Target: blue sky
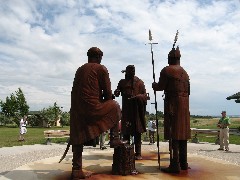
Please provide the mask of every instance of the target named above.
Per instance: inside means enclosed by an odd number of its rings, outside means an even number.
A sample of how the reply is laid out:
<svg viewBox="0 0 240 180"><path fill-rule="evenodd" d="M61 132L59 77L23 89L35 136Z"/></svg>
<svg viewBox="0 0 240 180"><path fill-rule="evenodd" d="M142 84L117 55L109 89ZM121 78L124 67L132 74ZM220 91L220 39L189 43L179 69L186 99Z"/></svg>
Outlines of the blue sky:
<svg viewBox="0 0 240 180"><path fill-rule="evenodd" d="M125 76L121 72L128 64L134 64L136 68L136 75L144 81L151 98L147 106L147 111L154 112L154 106L150 104L154 99L152 87L152 71L150 46L144 44L148 42L148 29L152 30L153 42L159 42L153 48L154 53L156 78L158 79L160 70L167 65L167 54L171 49L176 31L179 28L179 38L177 44L180 48L182 56L181 64L189 74L191 83L190 112L196 115L219 115L222 110L226 110L228 114L240 115L240 105L231 100L229 101L225 98L240 91L239 79L240 55L239 47L240 43L240 0L205 1L171 0L167 1L159 0L123 0L119 1L101 0L81 0L77 1L71 0L35 0L27 0L23 1L15 0L1 2L0 13L0 99L4 99L20 87L23 91L31 110L38 110L51 105L55 102L67 111L70 107L70 98L73 79L77 68L87 62L86 52L91 47L96 46L100 48L104 54L102 62L109 70L113 90L117 87L117 82ZM157 92L158 110L163 111L162 92ZM121 98L115 99L121 104Z"/></svg>

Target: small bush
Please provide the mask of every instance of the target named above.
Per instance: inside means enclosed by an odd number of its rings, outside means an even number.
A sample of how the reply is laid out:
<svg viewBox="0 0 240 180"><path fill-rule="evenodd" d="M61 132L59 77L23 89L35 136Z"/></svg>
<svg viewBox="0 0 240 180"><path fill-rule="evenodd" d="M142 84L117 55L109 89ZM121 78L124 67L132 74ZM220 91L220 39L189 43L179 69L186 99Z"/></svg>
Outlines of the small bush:
<svg viewBox="0 0 240 180"><path fill-rule="evenodd" d="M18 125L14 123L12 124L8 124L4 127L13 128L17 128L18 126Z"/></svg>
<svg viewBox="0 0 240 180"><path fill-rule="evenodd" d="M198 123L200 121L198 120L193 120L193 123Z"/></svg>

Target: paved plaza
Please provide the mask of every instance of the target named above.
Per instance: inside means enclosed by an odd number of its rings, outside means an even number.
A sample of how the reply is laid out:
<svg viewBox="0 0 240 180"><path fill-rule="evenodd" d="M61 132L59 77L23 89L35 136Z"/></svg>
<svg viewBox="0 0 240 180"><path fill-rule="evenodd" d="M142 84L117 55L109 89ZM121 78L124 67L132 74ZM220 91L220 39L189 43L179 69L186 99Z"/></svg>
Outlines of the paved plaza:
<svg viewBox="0 0 240 180"><path fill-rule="evenodd" d="M189 149L188 158L189 165L191 169L183 171L179 174L167 174L160 171L158 165L157 150L156 145L149 145L145 142L142 146L143 152L143 160L136 161L136 168L139 173L138 175L130 175L126 176L116 175L111 175L112 161L113 149L100 150L99 147L84 147L83 158L83 171L93 174L89 179L102 179L106 180L119 179L152 179L150 180L159 179L199 179L203 180L212 179L223 180L227 179L232 180L240 180L240 167L238 163L239 162L227 161L228 160L206 155L206 153L217 153L223 156L231 156L233 155L237 158L240 154L240 147L232 145L233 150L229 152L217 151L218 146L213 144L199 144L189 143L188 145ZM61 156L59 155L30 162L9 171L2 172L0 175L0 180L17 180L21 179L28 180L32 180L36 179L43 180L70 180L72 153L70 149L65 159L59 164L58 162ZM168 143L164 142L160 142L160 167L164 167L168 166L169 162ZM43 148L53 148L52 151L54 150L53 146L59 146L61 145L38 145L40 149ZM63 152L66 144L61 146L62 150ZM11 152L5 152L5 156ZM204 152L205 154L198 153L196 152ZM0 147L0 152L4 152Z"/></svg>

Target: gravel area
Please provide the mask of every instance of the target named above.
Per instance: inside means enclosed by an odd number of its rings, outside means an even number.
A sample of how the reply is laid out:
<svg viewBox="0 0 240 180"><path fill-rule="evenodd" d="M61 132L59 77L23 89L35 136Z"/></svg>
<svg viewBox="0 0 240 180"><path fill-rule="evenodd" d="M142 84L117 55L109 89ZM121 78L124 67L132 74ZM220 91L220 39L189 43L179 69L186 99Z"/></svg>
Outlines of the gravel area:
<svg viewBox="0 0 240 180"><path fill-rule="evenodd" d="M0 175L3 175L10 171L28 163L33 162L38 160L57 156L61 156L65 150L67 143L61 144L42 145L36 144L38 145L27 145L10 147L6 147L0 148ZM229 163L235 164L240 166L240 145L230 144L230 151L227 152L223 151L218 151L219 145L208 143L197 143L199 144L192 143L188 143L188 153L201 156L214 158L223 160ZM156 144L154 145L150 145L149 146L147 142L143 142L142 149L144 151L152 151L157 150ZM160 142L160 152L168 149L168 142ZM99 145L96 147L84 147L84 152L89 151L99 151ZM105 151L113 150L108 147ZM72 154L70 147L68 154Z"/></svg>

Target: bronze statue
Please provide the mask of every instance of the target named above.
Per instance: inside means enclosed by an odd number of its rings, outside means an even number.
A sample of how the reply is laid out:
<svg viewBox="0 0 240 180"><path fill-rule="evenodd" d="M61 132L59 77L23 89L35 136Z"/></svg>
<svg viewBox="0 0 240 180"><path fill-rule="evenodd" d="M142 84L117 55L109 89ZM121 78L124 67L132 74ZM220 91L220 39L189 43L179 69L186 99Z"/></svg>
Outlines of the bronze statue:
<svg viewBox="0 0 240 180"><path fill-rule="evenodd" d="M128 140L126 141L130 142L130 135L134 136L135 152L135 160L142 159L141 152L141 133L146 132L146 126L145 117L146 107L148 96L147 97L145 86L143 81L136 76L135 75L135 69L134 65L129 65L125 68L127 69L123 71L121 71L126 73L125 75L125 79L121 79L118 84L117 88L114 92L114 94L117 98L121 92L122 100L122 111L121 128L121 132L123 136L123 140Z"/></svg>
<svg viewBox="0 0 240 180"><path fill-rule="evenodd" d="M187 155L187 140L191 138L190 123L189 102L190 88L190 84L189 77L187 73L180 65L180 57L181 57L179 48L178 46L175 50L174 45L172 49L168 55L168 62L169 66L164 67L160 73L159 83L152 83L152 88L156 91L164 91L165 96L164 103L164 139L169 140L170 160L170 164L168 168L164 168L160 169L164 172L173 173L178 173L182 170L188 170Z"/></svg>
<svg viewBox="0 0 240 180"><path fill-rule="evenodd" d="M80 179L85 178L90 175L85 175L82 170L82 157L83 145L90 140L94 139L102 133L110 129L110 148L115 148L124 143L119 139L118 133L119 133L118 127L118 123L121 116L121 112L119 104L116 101L112 100L112 95L111 84L107 68L103 65L100 64L102 59L103 53L98 47L93 47L88 50L87 54L88 58L88 62L77 69L73 84L71 95L70 125L70 143L72 146L73 155L72 166L72 179Z"/></svg>

